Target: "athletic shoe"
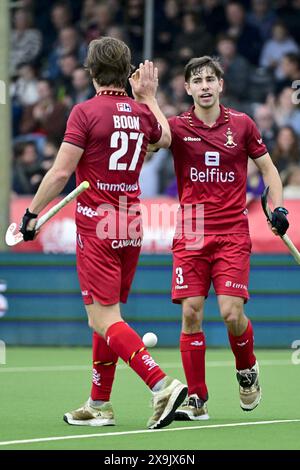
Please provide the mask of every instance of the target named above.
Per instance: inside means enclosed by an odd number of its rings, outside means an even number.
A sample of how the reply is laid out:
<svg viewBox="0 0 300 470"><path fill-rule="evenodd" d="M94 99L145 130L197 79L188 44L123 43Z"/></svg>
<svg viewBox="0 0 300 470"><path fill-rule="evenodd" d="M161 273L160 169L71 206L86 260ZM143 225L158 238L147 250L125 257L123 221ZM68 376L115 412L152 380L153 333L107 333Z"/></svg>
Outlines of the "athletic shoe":
<svg viewBox="0 0 300 470"><path fill-rule="evenodd" d="M245 411L251 411L257 407L261 399L261 389L259 383L259 369L257 361L254 366L250 369L241 370L237 370L236 376L239 384L240 404L241 408Z"/></svg>
<svg viewBox="0 0 300 470"><path fill-rule="evenodd" d="M208 420L209 418L207 404L203 400L199 398L197 394L193 394L188 396L181 406L176 410L174 419L177 421L187 421Z"/></svg>
<svg viewBox="0 0 300 470"><path fill-rule="evenodd" d="M90 404L90 397L87 402L81 407L75 410L69 412L64 415L63 418L65 422L71 425L90 426L102 426L115 425L114 415L111 403L107 402L97 407Z"/></svg>
<svg viewBox="0 0 300 470"><path fill-rule="evenodd" d="M170 424L174 419L175 412L178 406L180 406L187 394L187 386L183 384L177 380L167 376L165 379L165 383L163 389L157 392L153 392L152 407L153 405L153 414L148 421L147 426L150 429L157 429L162 428Z"/></svg>

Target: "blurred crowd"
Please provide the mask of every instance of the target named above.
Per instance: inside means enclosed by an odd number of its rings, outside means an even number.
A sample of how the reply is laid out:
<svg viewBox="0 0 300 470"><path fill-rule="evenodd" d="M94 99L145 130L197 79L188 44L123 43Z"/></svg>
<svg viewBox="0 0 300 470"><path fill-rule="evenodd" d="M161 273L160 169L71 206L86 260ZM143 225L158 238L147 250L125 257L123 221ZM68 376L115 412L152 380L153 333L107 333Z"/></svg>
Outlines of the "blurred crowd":
<svg viewBox="0 0 300 470"><path fill-rule="evenodd" d="M154 0L154 30L153 59L159 70L159 87L158 98L161 108L167 116L181 113L191 106L190 98L185 93L183 71L184 66L190 58L207 54L219 57L225 71L225 84L222 100L224 104L249 114L256 122L284 184L285 197L300 199L300 0L251 0L247 1L223 0ZM51 166L63 137L67 117L74 105L92 97L95 93L83 64L90 40L104 36L112 36L123 40L131 47L133 54L133 65L137 66L143 58L144 16L144 0L21 0L12 11L12 25L10 67L13 126L13 191L17 194L31 194L35 192L43 176ZM147 155L141 174L142 197L152 197L162 194L176 196L177 191L170 151L164 149ZM255 165L249 161L248 201L262 193L263 183ZM74 185L73 177L64 191L68 192Z"/></svg>

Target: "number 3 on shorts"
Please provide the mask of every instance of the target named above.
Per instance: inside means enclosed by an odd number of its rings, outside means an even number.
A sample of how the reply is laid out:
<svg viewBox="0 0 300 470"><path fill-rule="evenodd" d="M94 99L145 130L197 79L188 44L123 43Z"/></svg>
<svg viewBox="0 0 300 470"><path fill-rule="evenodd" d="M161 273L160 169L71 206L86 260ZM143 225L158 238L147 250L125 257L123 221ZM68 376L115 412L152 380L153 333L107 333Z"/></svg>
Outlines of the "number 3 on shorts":
<svg viewBox="0 0 300 470"><path fill-rule="evenodd" d="M184 282L183 273L183 269L181 267L177 267L176 269L176 273L177 277L176 278L176 282L178 285L182 285Z"/></svg>

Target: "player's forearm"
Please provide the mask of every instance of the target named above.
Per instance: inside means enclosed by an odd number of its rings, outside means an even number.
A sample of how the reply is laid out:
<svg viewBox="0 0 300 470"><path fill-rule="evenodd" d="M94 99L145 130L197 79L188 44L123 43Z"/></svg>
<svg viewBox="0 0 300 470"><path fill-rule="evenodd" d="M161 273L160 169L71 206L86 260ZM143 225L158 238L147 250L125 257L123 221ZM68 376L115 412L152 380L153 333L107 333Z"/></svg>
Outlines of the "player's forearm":
<svg viewBox="0 0 300 470"><path fill-rule="evenodd" d="M154 115L161 126L165 135L169 137L169 143L165 147L169 147L171 143L171 133L168 121L167 119L159 107L157 101L154 97L152 98L143 99L143 103L147 105Z"/></svg>
<svg viewBox="0 0 300 470"><path fill-rule="evenodd" d="M274 207L279 207L283 206L283 192L282 183L278 172L275 166L271 167L266 173L262 172L263 179L266 186L269 186L269 191L270 197L273 203Z"/></svg>
<svg viewBox="0 0 300 470"><path fill-rule="evenodd" d="M33 199L29 207L29 211L33 213L38 214L54 199L60 194L67 182L69 178L68 174L59 170L56 170L52 168L48 172L43 179L36 194Z"/></svg>

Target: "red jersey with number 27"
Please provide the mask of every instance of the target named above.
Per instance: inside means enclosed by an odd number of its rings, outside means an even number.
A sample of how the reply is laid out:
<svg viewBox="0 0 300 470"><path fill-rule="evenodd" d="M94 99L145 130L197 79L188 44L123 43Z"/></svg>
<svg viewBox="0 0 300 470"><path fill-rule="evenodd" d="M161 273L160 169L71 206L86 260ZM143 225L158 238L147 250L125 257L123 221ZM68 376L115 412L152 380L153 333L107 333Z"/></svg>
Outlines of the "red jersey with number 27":
<svg viewBox="0 0 300 470"><path fill-rule="evenodd" d="M139 202L138 198L140 191L138 180L148 144L155 143L160 139L162 131L160 125L148 107L128 97L123 92L112 92L108 91L85 102L74 106L69 117L65 134L64 141L85 149L76 170L76 181L78 185L85 180L90 181L91 189L84 192L77 198L76 223L79 231L88 235L95 235L96 226L99 219L97 212L99 205L108 204L119 210L120 196L127 197L125 204L121 199L121 206L125 208Z"/></svg>
<svg viewBox="0 0 300 470"><path fill-rule="evenodd" d="M264 155L267 151L257 127L250 117L233 109L220 106L221 113L215 124L211 128L196 117L193 108L179 116L170 118L169 122L172 134L171 150L173 154L181 208L186 204L204 204L204 234L249 233L246 204L247 162L249 157L255 159Z"/></svg>

